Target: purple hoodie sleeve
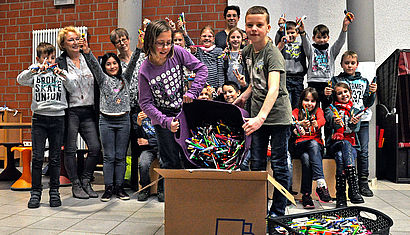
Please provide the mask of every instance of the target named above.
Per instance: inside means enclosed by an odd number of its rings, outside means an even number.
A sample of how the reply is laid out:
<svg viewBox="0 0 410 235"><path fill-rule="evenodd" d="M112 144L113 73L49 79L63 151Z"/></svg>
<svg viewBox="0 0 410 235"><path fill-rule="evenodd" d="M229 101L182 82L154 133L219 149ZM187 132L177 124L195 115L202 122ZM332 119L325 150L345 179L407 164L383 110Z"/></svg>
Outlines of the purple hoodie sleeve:
<svg viewBox="0 0 410 235"><path fill-rule="evenodd" d="M139 92L139 103L142 110L146 113L148 117L150 117L153 125L159 124L162 128L165 128L170 129L170 124L173 119L172 117L168 117L165 115L155 107L154 103L154 99L152 95L150 86L148 82L148 78L145 75L145 73L144 64L148 62L145 61L141 67L141 69L139 75L139 82L138 86Z"/></svg>
<svg viewBox="0 0 410 235"><path fill-rule="evenodd" d="M190 89L184 94L193 99L197 98L201 92L205 84L207 76L208 76L208 70L206 66L194 56L190 53L184 49L176 46L175 54L179 57L183 65L196 74L195 78L192 84Z"/></svg>

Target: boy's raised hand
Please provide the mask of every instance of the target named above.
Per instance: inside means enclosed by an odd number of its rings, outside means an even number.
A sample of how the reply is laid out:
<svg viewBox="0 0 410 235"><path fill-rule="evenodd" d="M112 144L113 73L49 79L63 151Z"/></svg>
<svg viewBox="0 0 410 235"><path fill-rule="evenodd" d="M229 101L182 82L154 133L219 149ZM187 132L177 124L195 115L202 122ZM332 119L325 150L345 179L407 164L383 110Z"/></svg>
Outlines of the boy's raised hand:
<svg viewBox="0 0 410 235"><path fill-rule="evenodd" d="M286 18L284 16L283 14L282 17L281 15L278 21L279 30L282 31L284 30L284 25L286 22Z"/></svg>
<svg viewBox="0 0 410 235"><path fill-rule="evenodd" d="M347 12L344 18L343 23L343 31L346 32L350 23L354 21L355 17L353 13L349 12Z"/></svg>

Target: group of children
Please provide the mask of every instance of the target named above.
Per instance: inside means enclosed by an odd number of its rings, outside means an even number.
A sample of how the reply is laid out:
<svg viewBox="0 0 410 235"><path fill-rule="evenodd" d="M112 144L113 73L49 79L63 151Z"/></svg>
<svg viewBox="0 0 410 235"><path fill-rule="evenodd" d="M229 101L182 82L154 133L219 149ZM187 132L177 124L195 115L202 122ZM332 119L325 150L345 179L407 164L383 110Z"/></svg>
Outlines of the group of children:
<svg viewBox="0 0 410 235"><path fill-rule="evenodd" d="M140 35L138 45L125 72L121 71L121 60L114 54L105 54L100 66L90 51L84 38L79 39L85 58L91 66L101 91L100 104L100 131L104 154L104 180L106 188L101 200L109 200L113 190L113 180L123 179L125 159L116 156L124 155L128 141L129 126L125 128L130 121L124 114L129 112L130 83L137 83L138 103L141 109L136 118L137 124L145 130L147 142L156 142L141 158L151 163L158 153L161 168L176 169L185 167L180 148L173 137L179 128L179 120L175 118L181 110L183 103L190 103L194 99L212 99L220 95L227 102L243 107L246 103L251 118L246 118L243 127L246 135L252 135L250 170L265 170L267 165L267 149L271 147L270 159L274 178L288 190L291 184L288 163L288 144L295 145L292 155L302 160L302 203L305 208L313 208L314 204L310 195L312 190L312 180L316 180L318 187L315 191L323 202L331 201L323 174L322 160L324 145L321 135L321 127L327 128L326 153L335 158L337 166L337 207L346 206L346 178L349 185L348 195L352 203L363 203L361 195L373 196L367 182L368 172L367 146L368 136L369 107L373 104L377 85L371 84L357 72L358 58L355 53L349 51L343 54L341 64L344 72L333 78L335 59L344 43L348 26L354 19L354 14L348 13L344 19L342 31L334 46L328 47L329 31L325 25L315 26L311 44L304 30L303 21L289 22L282 16L279 20L279 29L275 42L267 36L271 29L268 10L261 6L254 6L247 10L245 31L249 44L243 47L244 31L234 27L227 35L227 48L223 50L214 45L215 33L209 25L202 29L200 35L200 45L193 45L186 32L183 21L179 20L177 24L180 29L173 28L174 24L169 21L157 20L149 23ZM60 83L70 92L70 77L59 69L52 66L55 62L49 59L54 52L38 50L38 63L19 75L18 80L21 84L33 86L33 100L45 88L38 82L47 74ZM285 215L286 199L281 193L275 192L269 216ZM32 198L41 188L41 178L33 178ZM136 76L131 75L135 72L136 62L143 52L146 59L141 64ZM33 175L38 174L40 158L36 158L33 153ZM35 119L41 105L33 107L33 134L36 133ZM146 167L141 174L141 182L143 186L148 184ZM148 192L144 190L138 197L142 200L147 200ZM303 80L307 73L309 88L303 89ZM130 198L120 189L118 196L123 199ZM355 158L358 162L358 180L355 167ZM62 205L53 202L50 195L50 206ZM33 142L38 140L39 135L32 135ZM58 183L49 186L58 191ZM50 153L50 160L57 161L54 155ZM58 89L53 85L50 89L65 90L62 86ZM40 203L34 205L29 203L30 208L38 207ZM61 105L61 117L66 106ZM291 132L294 137L290 143ZM303 40L298 41L299 34Z"/></svg>

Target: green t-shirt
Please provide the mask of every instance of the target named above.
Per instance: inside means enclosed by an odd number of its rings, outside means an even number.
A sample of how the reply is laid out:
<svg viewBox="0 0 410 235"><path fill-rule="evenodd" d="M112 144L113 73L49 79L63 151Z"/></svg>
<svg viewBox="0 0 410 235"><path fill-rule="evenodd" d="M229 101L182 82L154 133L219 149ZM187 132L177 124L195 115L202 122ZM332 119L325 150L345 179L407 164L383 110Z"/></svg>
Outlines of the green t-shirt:
<svg viewBox="0 0 410 235"><path fill-rule="evenodd" d="M286 87L286 81L285 62L282 55L276 46L275 47L270 39L265 47L257 53L254 52L253 45L251 44L247 46L243 49L242 55L246 64L245 68L250 77L250 84L252 85L251 106L251 117L256 117L262 107L268 91L268 76L269 72L276 71L280 72L280 84L278 97L266 119L264 125L291 125L291 106Z"/></svg>

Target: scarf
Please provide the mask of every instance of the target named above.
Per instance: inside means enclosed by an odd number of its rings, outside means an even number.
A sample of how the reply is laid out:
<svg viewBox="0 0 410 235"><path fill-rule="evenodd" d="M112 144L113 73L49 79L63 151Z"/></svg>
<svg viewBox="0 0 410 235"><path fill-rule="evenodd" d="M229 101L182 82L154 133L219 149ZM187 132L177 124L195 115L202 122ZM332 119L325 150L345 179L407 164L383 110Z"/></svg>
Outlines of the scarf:
<svg viewBox="0 0 410 235"><path fill-rule="evenodd" d="M198 47L200 48L204 51L209 52L213 50L216 46L217 45L214 45L208 48L202 47Z"/></svg>
<svg viewBox="0 0 410 235"><path fill-rule="evenodd" d="M355 133L344 133L345 131L345 126L348 123L345 123L345 125L337 129L335 131L332 136L332 140L345 140L349 141L354 147L356 144ZM353 106L353 104L351 100L349 100L349 102L345 104L336 101L335 100L334 105L338 110L340 115L341 114L348 115L350 118L350 111Z"/></svg>

